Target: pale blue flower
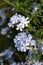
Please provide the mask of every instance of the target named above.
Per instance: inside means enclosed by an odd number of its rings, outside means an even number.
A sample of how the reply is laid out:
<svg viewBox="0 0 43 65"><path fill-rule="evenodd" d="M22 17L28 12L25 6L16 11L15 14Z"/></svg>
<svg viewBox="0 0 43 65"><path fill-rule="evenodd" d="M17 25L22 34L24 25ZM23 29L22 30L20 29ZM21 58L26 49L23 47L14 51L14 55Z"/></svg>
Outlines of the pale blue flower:
<svg viewBox="0 0 43 65"><path fill-rule="evenodd" d="M22 51L27 52L25 51L32 48L29 48L29 46L31 42L32 37L28 32L28 34L25 32L20 32L22 33L18 33L18 35L16 35L14 39L15 47L17 47L18 51L24 52Z"/></svg>
<svg viewBox="0 0 43 65"><path fill-rule="evenodd" d="M16 13L17 14L13 15L10 19L10 22L8 23L9 27L13 27L12 28L16 25L17 28L15 29L18 30L20 29L21 32L23 28L28 27L28 23L30 23L29 18Z"/></svg>

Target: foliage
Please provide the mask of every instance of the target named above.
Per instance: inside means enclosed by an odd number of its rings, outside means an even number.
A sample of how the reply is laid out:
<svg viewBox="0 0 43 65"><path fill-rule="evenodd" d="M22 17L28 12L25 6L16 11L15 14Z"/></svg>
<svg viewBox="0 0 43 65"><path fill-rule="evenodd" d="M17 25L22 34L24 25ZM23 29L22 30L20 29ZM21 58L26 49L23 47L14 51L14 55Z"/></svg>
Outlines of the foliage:
<svg viewBox="0 0 43 65"><path fill-rule="evenodd" d="M9 21L9 19L13 14L18 13L24 15L25 17L29 17L30 23L29 23L29 26L26 28L31 33L34 39L37 39L38 41L38 43L41 42L42 39L43 37L43 0L0 0L0 10L1 8L6 8L6 9L10 7L11 8L4 12L6 13L6 16ZM0 40L0 46L2 46L3 47L3 50L1 49L1 51L0 52L3 51L5 48L8 48L9 45L14 45L12 44L12 41L10 41L10 42L8 41L8 39L6 39L6 36L2 36L0 35L1 40ZM19 53L17 52L15 54L16 57L19 58L20 61L22 61L23 58L23 61L24 61L24 58L22 57L22 54ZM13 34L11 35L12 36L12 40L15 35L16 34L20 31L17 31L15 30L15 32L13 32ZM41 53L38 51L38 54L37 57L39 60L41 59ZM35 6L36 8L39 8L36 10L34 9L34 3L35 3L35 5L37 5L38 4L38 6ZM6 43L7 41L8 45L5 44L6 46L3 47L4 44L1 43ZM23 54L24 57L26 56L26 53ZM15 8L13 11L11 9ZM20 56L21 56L21 60L20 60ZM10 13L9 13L9 10L10 10ZM5 25L4 27L8 25ZM0 26L0 29L1 29L1 26ZM34 57L31 60L33 60ZM33 12L33 10L35 11ZM17 32L15 33L15 32ZM14 28L15 29L15 28ZM13 30L13 29L12 30ZM3 41L2 40L3 40ZM8 42L9 42L9 43ZM11 44L10 44L11 43ZM39 44L40 45L40 44ZM41 61L42 61L42 60Z"/></svg>

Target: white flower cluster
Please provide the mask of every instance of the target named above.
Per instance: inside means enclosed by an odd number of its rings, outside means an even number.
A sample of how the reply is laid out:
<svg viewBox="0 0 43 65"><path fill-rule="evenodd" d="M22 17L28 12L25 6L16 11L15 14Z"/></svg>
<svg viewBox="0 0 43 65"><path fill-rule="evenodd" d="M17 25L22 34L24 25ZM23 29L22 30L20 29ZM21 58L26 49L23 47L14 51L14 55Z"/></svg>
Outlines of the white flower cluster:
<svg viewBox="0 0 43 65"><path fill-rule="evenodd" d="M26 17L19 14L15 13L17 14L13 15L10 19L10 22L8 23L9 27L13 27L12 28L15 26L15 23L17 27L16 30L19 30L19 28L21 32L24 27L28 27L28 23L30 22L28 17L24 18Z"/></svg>
<svg viewBox="0 0 43 65"><path fill-rule="evenodd" d="M26 52L26 50L32 50L32 47L30 46L34 46L35 50L36 48L36 41L32 39L32 36L28 33L22 31L21 33L18 33L18 35L16 35L14 39L15 47L17 47L18 51L24 52L22 51Z"/></svg>
<svg viewBox="0 0 43 65"><path fill-rule="evenodd" d="M29 65L43 65L43 62L39 62L38 60L34 60L31 62L29 62Z"/></svg>
<svg viewBox="0 0 43 65"><path fill-rule="evenodd" d="M14 62L11 64L9 65L43 65L43 62L39 62L37 59L37 61L35 60L31 62L20 62L22 63L18 62L19 63Z"/></svg>

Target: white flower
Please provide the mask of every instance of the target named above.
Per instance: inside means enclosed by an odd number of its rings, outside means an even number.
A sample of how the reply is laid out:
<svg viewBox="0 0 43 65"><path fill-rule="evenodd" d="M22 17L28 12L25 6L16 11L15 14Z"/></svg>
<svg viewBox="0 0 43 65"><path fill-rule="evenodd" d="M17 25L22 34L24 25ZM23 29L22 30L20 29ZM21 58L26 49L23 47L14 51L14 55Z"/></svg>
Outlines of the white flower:
<svg viewBox="0 0 43 65"><path fill-rule="evenodd" d="M19 30L19 28L21 32L23 27L24 29L24 24L20 23L19 25L18 23L16 30Z"/></svg>
<svg viewBox="0 0 43 65"><path fill-rule="evenodd" d="M35 47L36 47L36 41L35 40L31 40L31 45Z"/></svg>
<svg viewBox="0 0 43 65"><path fill-rule="evenodd" d="M6 21L5 9L3 8L1 9L0 10L0 16L1 18L0 25L2 25L6 22L5 19Z"/></svg>
<svg viewBox="0 0 43 65"><path fill-rule="evenodd" d="M3 62L2 58L1 60L0 58L0 65L4 65Z"/></svg>
<svg viewBox="0 0 43 65"><path fill-rule="evenodd" d="M37 11L38 7L34 7L34 10Z"/></svg>
<svg viewBox="0 0 43 65"><path fill-rule="evenodd" d="M41 49L42 55L43 53L43 46L42 44Z"/></svg>
<svg viewBox="0 0 43 65"><path fill-rule="evenodd" d="M6 34L9 29L7 26L6 28L2 28L1 33L2 35L6 35Z"/></svg>
<svg viewBox="0 0 43 65"><path fill-rule="evenodd" d="M19 30L19 28L21 32L23 28L28 27L28 23L30 23L29 18L28 17L24 18L26 17L19 14L15 13L17 14L14 15L10 18L10 22L8 23L9 27L13 27L12 28L16 25L17 26L16 30Z"/></svg>
<svg viewBox="0 0 43 65"><path fill-rule="evenodd" d="M10 63L10 65L17 65L16 62L12 62L14 63Z"/></svg>
<svg viewBox="0 0 43 65"><path fill-rule="evenodd" d="M39 49L43 55L43 45L42 43L39 47Z"/></svg>
<svg viewBox="0 0 43 65"><path fill-rule="evenodd" d="M31 42L32 37L28 32L28 34L25 32L20 32L22 33L18 33L18 35L16 35L14 39L15 47L17 47L18 51L24 52L22 51L27 52L25 51L31 49L29 46Z"/></svg>
<svg viewBox="0 0 43 65"><path fill-rule="evenodd" d="M22 51L26 52L26 50L32 50L32 47L30 46L34 46L34 50L38 50L36 48L36 42L33 38L32 40L32 37L30 33L27 32L29 31L23 31L19 33L15 36L14 40L15 46L16 48L17 46L18 51L24 52Z"/></svg>
<svg viewBox="0 0 43 65"><path fill-rule="evenodd" d="M5 59L11 58L13 54L13 52L9 49L8 49L4 51L6 58Z"/></svg>
<svg viewBox="0 0 43 65"><path fill-rule="evenodd" d="M32 16L35 12L36 11L37 11L40 6L40 4L34 3L33 2L33 7L34 7L32 12Z"/></svg>
<svg viewBox="0 0 43 65"><path fill-rule="evenodd" d="M1 54L0 52L0 57L5 55L5 53L3 51Z"/></svg>

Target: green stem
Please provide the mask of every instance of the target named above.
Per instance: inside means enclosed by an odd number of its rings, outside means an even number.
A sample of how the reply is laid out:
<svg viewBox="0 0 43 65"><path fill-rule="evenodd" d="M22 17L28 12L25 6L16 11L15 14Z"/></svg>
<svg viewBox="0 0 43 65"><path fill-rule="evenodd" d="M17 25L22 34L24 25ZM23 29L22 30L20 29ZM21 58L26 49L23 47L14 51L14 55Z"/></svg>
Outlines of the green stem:
<svg viewBox="0 0 43 65"><path fill-rule="evenodd" d="M7 0L4 0L4 2L14 7L16 6L16 5ZM32 21L32 19L36 16L37 12L36 10L35 13L33 16L31 16L30 21ZM30 13L31 14L31 12L25 9L24 10L22 6L21 9L21 10L27 12L25 13ZM43 10L41 10L42 11L43 13ZM17 1L18 3L18 0Z"/></svg>
<svg viewBox="0 0 43 65"><path fill-rule="evenodd" d="M28 10L22 8L20 9L26 12L31 14L32 13Z"/></svg>
<svg viewBox="0 0 43 65"><path fill-rule="evenodd" d="M4 2L14 7L16 6L16 5L12 3L7 0L8 1L4 0ZM31 12L25 9L21 8L22 11L26 10L24 11L31 14ZM18 3L18 0L17 1Z"/></svg>
<svg viewBox="0 0 43 65"><path fill-rule="evenodd" d="M15 5L7 0L4 0L4 2L14 7L15 7Z"/></svg>
<svg viewBox="0 0 43 65"><path fill-rule="evenodd" d="M30 17L30 21L32 21L34 17L38 16L37 15L37 12L39 11L35 11L33 15Z"/></svg>
<svg viewBox="0 0 43 65"><path fill-rule="evenodd" d="M43 16L37 15L37 17L43 17Z"/></svg>

